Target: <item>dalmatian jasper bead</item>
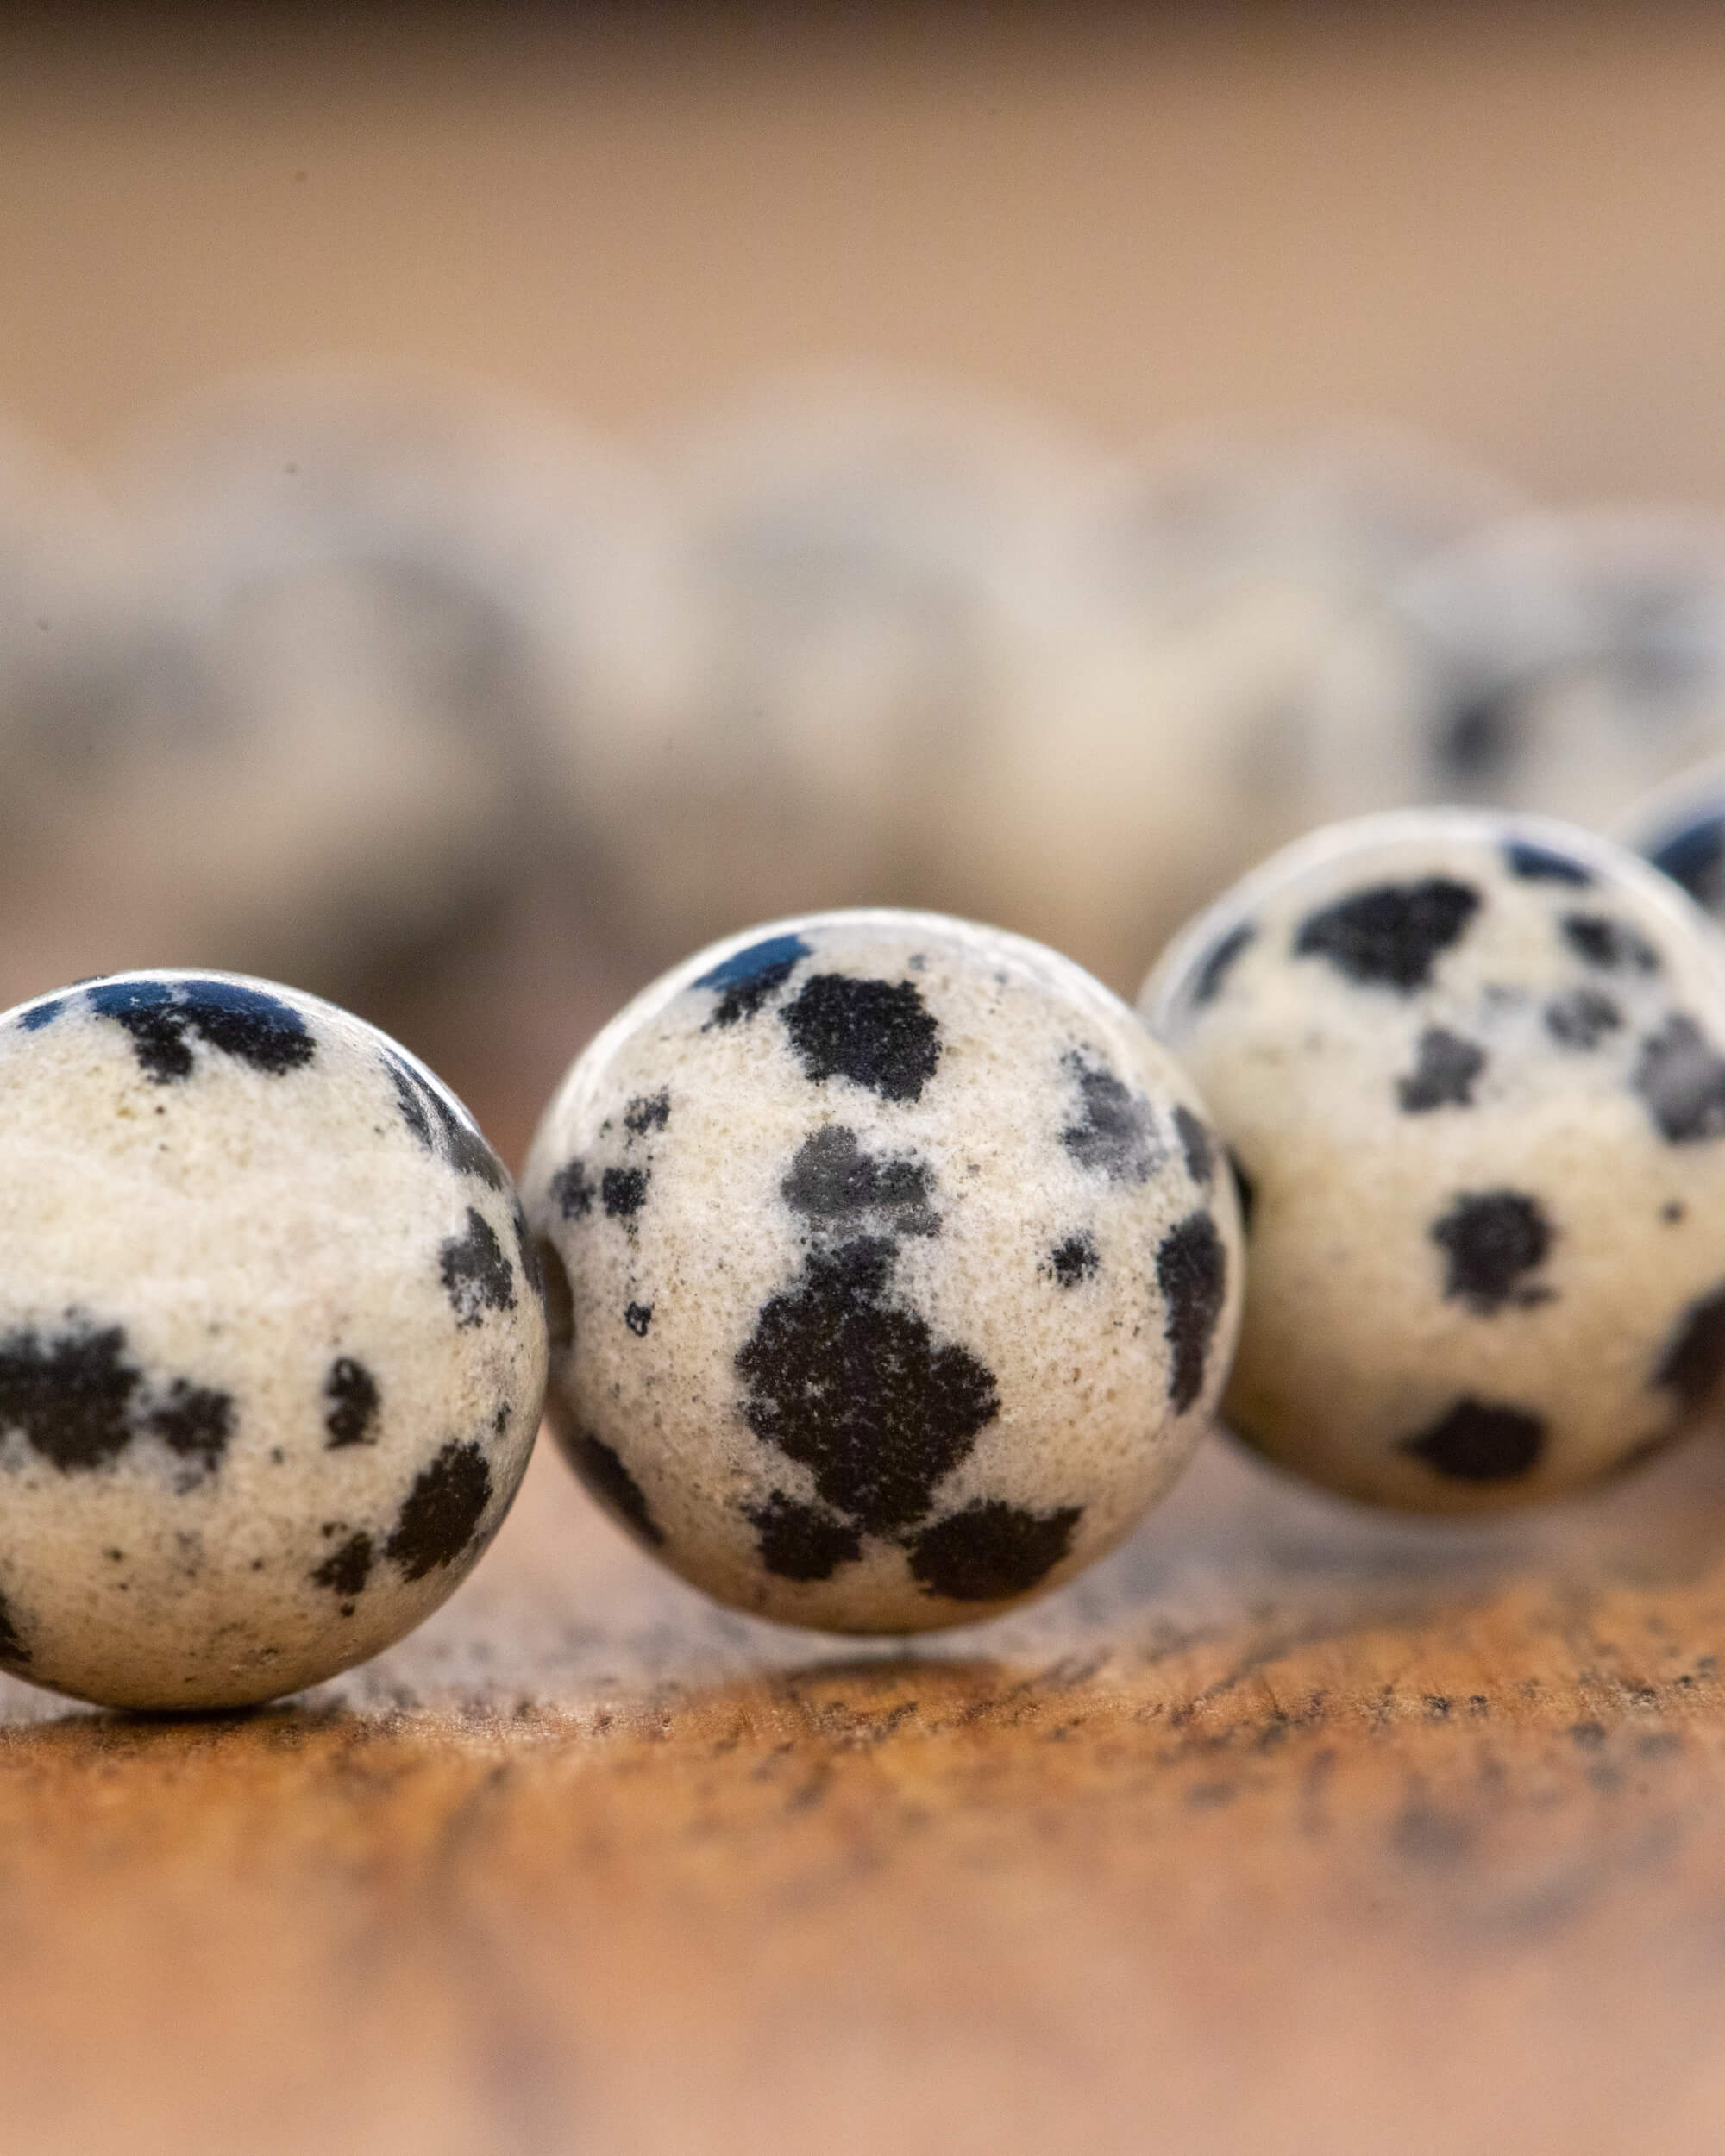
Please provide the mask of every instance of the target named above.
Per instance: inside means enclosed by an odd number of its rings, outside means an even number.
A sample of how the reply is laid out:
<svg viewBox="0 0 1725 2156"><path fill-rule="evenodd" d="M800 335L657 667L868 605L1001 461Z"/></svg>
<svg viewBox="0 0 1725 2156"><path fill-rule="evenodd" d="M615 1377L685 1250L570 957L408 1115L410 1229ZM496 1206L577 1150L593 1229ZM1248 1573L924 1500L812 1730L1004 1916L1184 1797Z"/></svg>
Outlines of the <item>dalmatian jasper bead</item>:
<svg viewBox="0 0 1725 2156"><path fill-rule="evenodd" d="M1434 808L1369 817L1313 835L1258 869L1178 938L1146 982L1142 1007L1212 1100L1245 1202L1251 1275L1239 1356L1222 1413L1242 1438L1287 1466L1358 1498L1424 1510L1476 1510L1544 1498L1625 1469L1701 1415L1725 1374L1725 962L1707 924L1672 884L1611 843L1552 820Z"/></svg>
<svg viewBox="0 0 1725 2156"><path fill-rule="evenodd" d="M25 1004L0 1017L0 1079L8 1103L0 1157L0 1665L39 1684L111 1706L201 1709L254 1702L325 1678L397 1640L448 1596L499 1526L526 1465L538 1421L547 1349L536 1264L508 1177L464 1109L423 1066L372 1027L312 997L241 976L170 971L116 975Z"/></svg>
<svg viewBox="0 0 1725 2156"><path fill-rule="evenodd" d="M1185 1463L1223 1384L1237 1321L1241 1267L1235 1194L1196 1092L1129 1010L1070 962L1027 940L936 915L865 910L806 916L716 943L662 977L615 1019L575 1063L541 1121L524 1185L530 1221L543 1240L552 1313L551 1421L579 1475L638 1542L718 1599L771 1619L851 1632L906 1632L969 1620L1064 1580L1120 1540Z"/></svg>

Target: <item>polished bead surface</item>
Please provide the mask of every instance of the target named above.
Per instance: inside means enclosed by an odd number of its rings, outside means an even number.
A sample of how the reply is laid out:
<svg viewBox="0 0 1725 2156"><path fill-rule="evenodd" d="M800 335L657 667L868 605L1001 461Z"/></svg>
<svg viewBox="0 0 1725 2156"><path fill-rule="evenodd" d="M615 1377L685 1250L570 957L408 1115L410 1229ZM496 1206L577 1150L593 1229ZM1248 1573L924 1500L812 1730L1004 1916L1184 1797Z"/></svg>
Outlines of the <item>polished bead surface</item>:
<svg viewBox="0 0 1725 2156"><path fill-rule="evenodd" d="M1233 1191L1195 1090L1129 1009L1070 962L1025 939L930 914L860 911L802 917L751 931L700 952L647 989L579 1058L543 1119L524 1182L530 1219L543 1244L552 1319L551 1421L586 1485L647 1549L715 1595L758 1614L840 1630L904 1632L967 1620L1067 1578L1124 1537L1187 1460L1224 1379L1239 1302L1239 1241Z"/></svg>
<svg viewBox="0 0 1725 2156"><path fill-rule="evenodd" d="M19 1006L0 1025L0 1661L19 1676L104 1704L162 1708L237 1706L291 1691L348 1667L402 1636L447 1597L500 1526L530 1453L543 1392L546 1336L531 1250L507 1175L462 1106L422 1064L375 1029L315 998L242 976L166 971L110 976Z"/></svg>
<svg viewBox="0 0 1725 2156"><path fill-rule="evenodd" d="M1549 1496L1629 1467L1709 1410L1725 1369L1725 966L1713 931L1672 884L1612 843L1546 819L1452 809L1369 817L1314 834L1258 868L1176 940L1145 987L1143 1010L1205 1089L1248 1202L1246 1309L1224 1419L1283 1464L1357 1497L1416 1508L1474 1511Z"/></svg>

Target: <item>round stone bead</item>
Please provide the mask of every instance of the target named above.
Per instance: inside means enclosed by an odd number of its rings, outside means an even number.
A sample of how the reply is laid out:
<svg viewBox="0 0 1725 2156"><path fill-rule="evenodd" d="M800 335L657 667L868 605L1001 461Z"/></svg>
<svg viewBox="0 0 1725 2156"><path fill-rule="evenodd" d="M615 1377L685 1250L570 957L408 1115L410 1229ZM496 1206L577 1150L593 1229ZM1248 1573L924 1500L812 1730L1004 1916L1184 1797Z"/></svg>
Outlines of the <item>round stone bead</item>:
<svg viewBox="0 0 1725 2156"><path fill-rule="evenodd" d="M1547 819L1438 808L1370 817L1321 831L1275 856L1176 939L1145 987L1143 1009L1202 1085L1234 1161L1246 1213L1251 1273L1239 1352L1222 1412L1246 1441L1295 1470L1359 1498L1425 1510L1477 1510L1546 1497L1624 1469L1697 1419L1725 1374L1725 962L1709 927L1674 886L1613 843Z"/></svg>
<svg viewBox="0 0 1725 2156"><path fill-rule="evenodd" d="M314 998L241 976L169 971L113 975L22 1005L0 1018L0 1664L48 1688L117 1707L202 1709L254 1702L324 1678L394 1642L441 1603L476 1561L505 1514L530 1456L543 1396L546 1336L535 1263L507 1175L462 1106L419 1062L372 1027Z"/></svg>
<svg viewBox="0 0 1725 2156"><path fill-rule="evenodd" d="M580 1476L637 1540L698 1586L757 1615L843 1631L907 1632L972 1620L1065 1579L1119 1542L1186 1462L1224 1381L1237 1319L1241 1268L1235 1195L1196 1092L1128 1008L1067 960L1021 938L930 914L861 910L802 917L720 942L661 978L611 1024L575 1063L541 1121L524 1188L543 1248L552 1329L551 1420Z"/></svg>

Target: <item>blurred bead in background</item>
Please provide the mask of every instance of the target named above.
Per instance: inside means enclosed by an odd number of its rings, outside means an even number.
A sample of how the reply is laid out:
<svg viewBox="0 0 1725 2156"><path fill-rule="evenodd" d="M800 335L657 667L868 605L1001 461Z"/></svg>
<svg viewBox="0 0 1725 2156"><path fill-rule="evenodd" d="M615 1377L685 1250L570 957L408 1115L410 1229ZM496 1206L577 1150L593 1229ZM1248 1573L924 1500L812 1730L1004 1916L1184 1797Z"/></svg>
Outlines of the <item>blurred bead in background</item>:
<svg viewBox="0 0 1725 2156"><path fill-rule="evenodd" d="M480 1101L536 1100L579 1039L639 981L739 922L853 903L916 905L991 921L1051 943L1128 990L1176 926L1255 860L1311 825L1376 808L1456 800L1557 813L1669 853L1692 805L1658 790L1725 746L1725 532L1691 511L1534 511L1495 478L1414 436L1365 423L1306 436L1190 436L1122 458L1038 413L924 383L851 375L776 381L638 457L480 386L402 373L324 369L227 385L162 418L125 463L110 503L22 444L0 445L0 999L121 966L182 964L258 972L336 997L400 1033Z"/></svg>
<svg viewBox="0 0 1725 2156"><path fill-rule="evenodd" d="M1410 787L1410 798L1537 810L1596 826L1613 824L1633 799L1714 748L1725 728L1725 528L1695 512L1643 508L1531 514L1492 525L1411 569L1333 642L1307 701L1303 724L1332 813L1378 806L1391 787Z"/></svg>
<svg viewBox="0 0 1725 2156"><path fill-rule="evenodd" d="M1504 508L1509 490L1400 434L1363 427L1316 441L1182 438L1113 469L1049 550L1053 570L967 780L967 813L954 819L943 902L1052 942L1123 991L1146 956L1246 865L1327 814L1302 735L1302 692L1334 639L1411 564Z"/></svg>
<svg viewBox="0 0 1725 2156"><path fill-rule="evenodd" d="M1009 683L1022 671L1039 611L1061 570L1057 551L1063 510L1091 467L1086 448L1027 414L986 400L849 379L782 383L711 419L665 452L678 532L664 634L677 653L653 723L590 743L616 894L642 952L661 964L742 922L813 907L927 897L979 813L977 791Z"/></svg>

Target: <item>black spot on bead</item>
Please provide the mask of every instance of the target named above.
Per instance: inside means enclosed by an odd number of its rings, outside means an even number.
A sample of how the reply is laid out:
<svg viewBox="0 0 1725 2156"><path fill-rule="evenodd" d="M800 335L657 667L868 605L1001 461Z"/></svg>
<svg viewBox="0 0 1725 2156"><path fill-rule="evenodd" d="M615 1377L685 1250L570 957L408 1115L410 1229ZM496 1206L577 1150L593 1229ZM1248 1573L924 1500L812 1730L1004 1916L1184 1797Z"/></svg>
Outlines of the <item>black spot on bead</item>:
<svg viewBox="0 0 1725 2156"><path fill-rule="evenodd" d="M518 1258L523 1277L532 1293L543 1300L544 1289L537 1244L533 1237L524 1209L518 1199L511 1196L511 1214Z"/></svg>
<svg viewBox="0 0 1725 2156"><path fill-rule="evenodd" d="M1630 1081L1647 1106L1663 1137L1674 1144L1712 1139L1725 1132L1725 1062L1691 1018L1684 1012L1672 1012L1660 1029L1643 1040L1640 1056Z"/></svg>
<svg viewBox="0 0 1725 2156"><path fill-rule="evenodd" d="M897 1103L915 1101L935 1071L940 1053L938 1025L915 984L825 974L811 976L796 998L781 1014L809 1081L819 1084L837 1075Z"/></svg>
<svg viewBox="0 0 1725 2156"><path fill-rule="evenodd" d="M1521 726L1518 708L1521 693L1515 683L1484 686L1454 699L1437 727L1433 746L1434 757L1440 770L1457 780L1478 784L1502 772L1514 758Z"/></svg>
<svg viewBox="0 0 1725 2156"><path fill-rule="evenodd" d="M1233 964L1257 937L1258 931L1254 924L1248 922L1238 924L1218 941L1196 968L1189 999L1195 1006L1203 1006L1219 994Z"/></svg>
<svg viewBox="0 0 1725 2156"><path fill-rule="evenodd" d="M1463 1301L1479 1314L1490 1314L1510 1304L1526 1306L1552 1299L1551 1289L1523 1285L1523 1276L1545 1263L1554 1237L1548 1219L1536 1199L1507 1188L1460 1195L1451 1210L1431 1228L1431 1238L1447 1255L1445 1297Z"/></svg>
<svg viewBox="0 0 1725 2156"><path fill-rule="evenodd" d="M876 1215L875 1224L886 1233L922 1237L938 1234L940 1222L931 1204L932 1175L926 1164L911 1159L875 1156L862 1151L853 1131L835 1124L813 1131L800 1145L780 1190L792 1209L812 1224L854 1232L867 1214Z"/></svg>
<svg viewBox="0 0 1725 2156"><path fill-rule="evenodd" d="M1403 1442L1400 1449L1421 1458L1437 1473L1451 1480L1482 1483L1513 1481L1530 1473L1538 1464L1546 1444L1546 1424L1540 1416L1515 1407L1485 1402L1468 1395L1460 1400L1428 1429Z"/></svg>
<svg viewBox="0 0 1725 2156"><path fill-rule="evenodd" d="M1525 841L1512 841L1506 843L1502 850L1506 863L1513 875L1526 881L1554 882L1575 887L1586 887L1595 883L1595 874L1589 867L1552 848Z"/></svg>
<svg viewBox="0 0 1725 2156"><path fill-rule="evenodd" d="M865 1238L807 1258L799 1285L766 1301L736 1363L748 1387L743 1417L755 1434L812 1470L820 1496L869 1532L887 1533L922 1515L938 1482L969 1452L976 1435L1000 1413L994 1376L963 1346L936 1343L928 1323L913 1309L887 1300L896 1252L890 1240Z"/></svg>
<svg viewBox="0 0 1725 2156"><path fill-rule="evenodd" d="M255 988L213 980L193 980L175 984L176 1007L183 1011L186 1021L207 1044L267 1075L277 1077L305 1066L314 1060L317 1048L302 1016L284 1000Z"/></svg>
<svg viewBox="0 0 1725 2156"><path fill-rule="evenodd" d="M1234 1151L1229 1148L1228 1159L1235 1189L1243 1233L1250 1234L1255 1208L1257 1192L1256 1183Z"/></svg>
<svg viewBox="0 0 1725 2156"><path fill-rule="evenodd" d="M1211 1134L1203 1121L1182 1104L1174 1110L1174 1119L1190 1178L1206 1189L1212 1185L1215 1168L1214 1146Z"/></svg>
<svg viewBox="0 0 1725 2156"><path fill-rule="evenodd" d="M1484 901L1476 888L1446 877L1430 877L1414 883L1385 883L1360 891L1308 915L1297 931L1294 947L1297 955L1322 956L1347 979L1361 985L1386 986L1405 995L1428 985L1437 958L1460 940Z"/></svg>
<svg viewBox="0 0 1725 2156"><path fill-rule="evenodd" d="M651 1323L655 1305L645 1305L631 1301L626 1307L624 1314L625 1326L637 1338L645 1338Z"/></svg>
<svg viewBox="0 0 1725 2156"><path fill-rule="evenodd" d="M1082 1507L1066 1507L1042 1515L996 1501L978 1501L919 1532L907 1545L911 1571L927 1593L951 1600L979 1601L1002 1601L1025 1594L1040 1583L1069 1552L1072 1533L1082 1514Z"/></svg>
<svg viewBox="0 0 1725 2156"><path fill-rule="evenodd" d="M463 1120L448 1103L434 1095L434 1102L441 1117L442 1142L445 1156L455 1173L474 1177L492 1189L505 1189L509 1179L498 1156L479 1130Z"/></svg>
<svg viewBox="0 0 1725 2156"><path fill-rule="evenodd" d="M1622 1029L1625 1020L1620 1006L1602 991L1583 987L1552 998L1544 1009L1545 1024L1552 1037L1562 1045L1584 1050L1592 1050L1609 1032Z"/></svg>
<svg viewBox="0 0 1725 2156"><path fill-rule="evenodd" d="M552 1177L549 1194L565 1220L590 1215L597 1192L595 1186L588 1178L583 1162L578 1158L570 1161Z"/></svg>
<svg viewBox="0 0 1725 2156"><path fill-rule="evenodd" d="M643 1492L617 1452L595 1435L583 1435L573 1448L572 1457L579 1476L593 1495L640 1540L653 1547L662 1547L667 1539L664 1532L654 1520Z"/></svg>
<svg viewBox="0 0 1725 2156"><path fill-rule="evenodd" d="M445 1240L440 1250L440 1272L442 1283L461 1327L479 1326L487 1310L507 1311L516 1307L513 1267L492 1229L474 1207L467 1208L466 1233Z"/></svg>
<svg viewBox="0 0 1725 2156"><path fill-rule="evenodd" d="M480 1445L470 1440L451 1440L415 1479L383 1554L399 1567L407 1581L417 1580L436 1567L451 1564L470 1545L492 1491L490 1473Z"/></svg>
<svg viewBox="0 0 1725 2156"><path fill-rule="evenodd" d="M9 1601L3 1595L0 1595L0 1664L16 1669L28 1669L32 1660L30 1651L18 1627L18 1621Z"/></svg>
<svg viewBox="0 0 1725 2156"><path fill-rule="evenodd" d="M98 1014L121 1025L130 1037L135 1059L153 1082L166 1084L190 1078L195 1063L183 1018L171 1008L171 992L166 984L123 983L91 989L87 997Z"/></svg>
<svg viewBox="0 0 1725 2156"><path fill-rule="evenodd" d="M1725 1288L1719 1288L1690 1306L1679 1320L1657 1367L1653 1385L1674 1391L1684 1409L1693 1411L1707 1404L1725 1376Z"/></svg>
<svg viewBox="0 0 1725 2156"><path fill-rule="evenodd" d="M22 1013L18 1022L24 1030L33 1031L42 1030L53 1023L64 1012L64 999L51 999L32 1006Z"/></svg>
<svg viewBox="0 0 1725 2156"><path fill-rule="evenodd" d="M1062 1143L1079 1165L1121 1184L1144 1183L1164 1157L1148 1100L1132 1091L1108 1069L1080 1050L1064 1054L1061 1065L1078 1084L1081 1119L1062 1131Z"/></svg>
<svg viewBox="0 0 1725 2156"><path fill-rule="evenodd" d="M1164 1332L1173 1355L1168 1395L1177 1414L1185 1413L1199 1397L1203 1387L1209 1349L1226 1299L1227 1253L1209 1213L1200 1210L1186 1217L1162 1239L1156 1258L1157 1281L1165 1305Z"/></svg>
<svg viewBox="0 0 1725 2156"><path fill-rule="evenodd" d="M480 1131L460 1113L448 1100L400 1056L386 1050L383 1058L396 1092L398 1108L410 1133L425 1150L441 1158L457 1174L472 1176L492 1189L503 1190L508 1179L499 1160Z"/></svg>
<svg viewBox="0 0 1725 2156"><path fill-rule="evenodd" d="M395 1055L385 1050L383 1060L396 1093L398 1112L411 1136L428 1152L435 1150L434 1124L430 1112L429 1090L414 1070Z"/></svg>
<svg viewBox="0 0 1725 2156"><path fill-rule="evenodd" d="M260 990L213 980L103 981L85 989L86 1000L97 1015L119 1025L129 1035L137 1061L153 1082L169 1083L189 1078L195 1065L190 1036L267 1075L279 1077L311 1062L317 1048L302 1017L283 1000Z"/></svg>
<svg viewBox="0 0 1725 2156"><path fill-rule="evenodd" d="M327 1450L376 1442L374 1426L381 1399L376 1381L366 1366L352 1357L340 1357L331 1363L323 1388L324 1398L330 1403L324 1415Z"/></svg>
<svg viewBox="0 0 1725 2156"><path fill-rule="evenodd" d="M1715 812L1664 839L1648 856L1651 862L1709 912L1716 909L1725 894L1725 813Z"/></svg>
<svg viewBox="0 0 1725 2156"><path fill-rule="evenodd" d="M1397 1080L1396 1087L1400 1108L1408 1114L1430 1112L1445 1106L1471 1106L1473 1103L1472 1087L1486 1064L1485 1053L1477 1044L1444 1028L1428 1027L1419 1039L1414 1071Z"/></svg>
<svg viewBox="0 0 1725 2156"><path fill-rule="evenodd" d="M1559 924L1564 940L1583 961L1600 969L1615 971L1633 970L1648 975L1659 969L1660 955L1649 940L1630 924L1603 915L1568 914Z"/></svg>
<svg viewBox="0 0 1725 2156"><path fill-rule="evenodd" d="M624 1118L625 1130L632 1136L639 1137L651 1131L666 1129L668 1122L670 1109L668 1089L662 1089L655 1095L639 1097L630 1101Z"/></svg>
<svg viewBox="0 0 1725 2156"><path fill-rule="evenodd" d="M17 1331L0 1340L0 1429L19 1429L34 1452L64 1472L88 1471L106 1464L123 1451L133 1436L130 1408L142 1374L124 1358L127 1335L119 1326L103 1329L80 1326L46 1340L34 1330Z"/></svg>
<svg viewBox="0 0 1725 2156"><path fill-rule="evenodd" d="M548 1238L540 1238L536 1244L549 1351L554 1359L566 1354L574 1344L575 1329L572 1289L566 1269L554 1244Z"/></svg>
<svg viewBox="0 0 1725 2156"><path fill-rule="evenodd" d="M601 1176L600 1193L604 1211L608 1218L630 1222L645 1200L650 1176L649 1169L633 1168L606 1168Z"/></svg>
<svg viewBox="0 0 1725 2156"><path fill-rule="evenodd" d="M346 1600L358 1595L367 1585L375 1557L372 1536L363 1531L351 1535L309 1575L312 1582Z"/></svg>
<svg viewBox="0 0 1725 2156"><path fill-rule="evenodd" d="M1046 1269L1060 1287L1069 1289L1096 1273L1099 1264L1099 1256L1090 1235L1082 1233L1072 1236L1054 1248L1050 1254Z"/></svg>
<svg viewBox="0 0 1725 2156"><path fill-rule="evenodd" d="M217 1389L191 1385L186 1379L174 1379L161 1401L147 1412L146 1426L179 1456L193 1463L204 1472L213 1471L223 1457L233 1427L234 1405L231 1395Z"/></svg>
<svg viewBox="0 0 1725 2156"><path fill-rule="evenodd" d="M829 1579L839 1564L856 1560L862 1554L862 1538L854 1525L820 1507L803 1503L775 1490L765 1505L749 1511L748 1517L756 1531L761 1560L767 1571L792 1581L808 1582Z"/></svg>
<svg viewBox="0 0 1725 2156"><path fill-rule="evenodd" d="M812 955L810 947L794 933L762 940L734 955L698 978L693 986L717 992L721 999L704 1029L728 1027L753 1018L772 995L783 986L799 962Z"/></svg>
<svg viewBox="0 0 1725 2156"><path fill-rule="evenodd" d="M153 1436L201 1474L219 1467L232 1431L234 1402L229 1394L176 1376L154 1394L145 1387L141 1371L126 1357L127 1337L122 1326L98 1328L70 1314L68 1330L47 1339L28 1327L0 1338L0 1430L17 1429L35 1453L64 1473L97 1470L118 1458L136 1436Z"/></svg>

